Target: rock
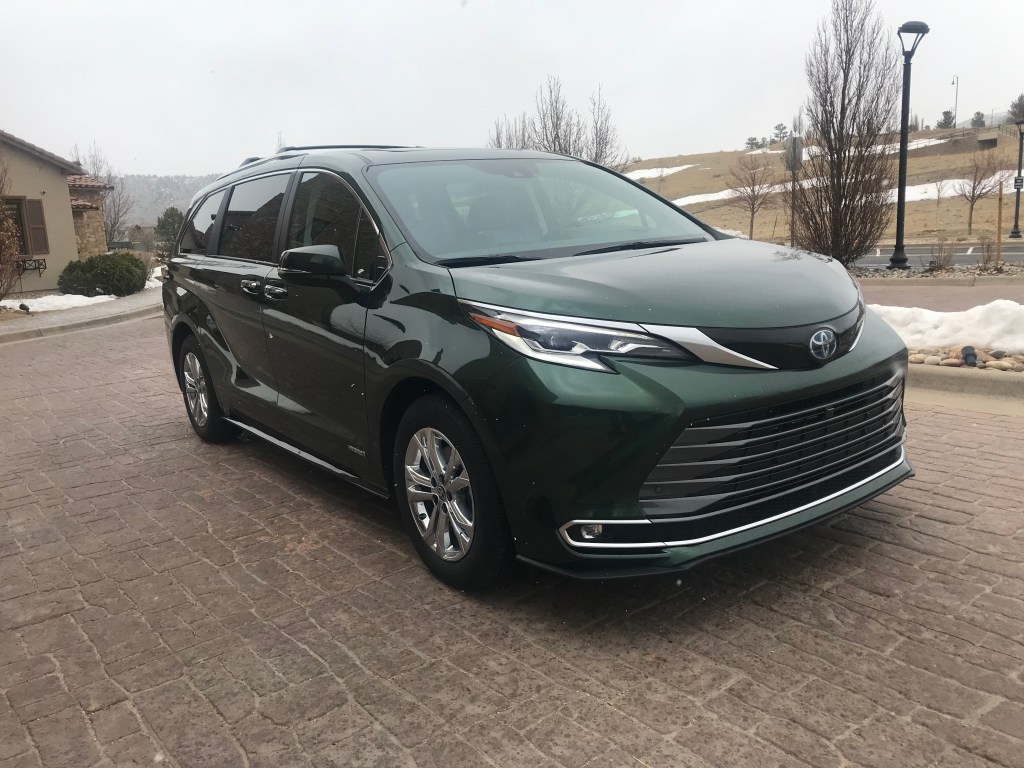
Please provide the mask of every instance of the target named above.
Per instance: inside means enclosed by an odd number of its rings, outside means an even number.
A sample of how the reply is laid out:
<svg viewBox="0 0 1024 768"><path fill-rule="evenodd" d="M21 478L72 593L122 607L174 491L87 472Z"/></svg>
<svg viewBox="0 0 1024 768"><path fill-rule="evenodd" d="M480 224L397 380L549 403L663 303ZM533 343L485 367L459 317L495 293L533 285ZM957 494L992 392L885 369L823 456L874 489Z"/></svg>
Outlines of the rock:
<svg viewBox="0 0 1024 768"><path fill-rule="evenodd" d="M924 364L929 365L939 365L941 362L941 358L937 356L933 355L928 357L924 360Z"/></svg>
<svg viewBox="0 0 1024 768"><path fill-rule="evenodd" d="M987 367L988 363L987 363L983 361L979 361L975 366L979 369L983 369Z"/></svg>
<svg viewBox="0 0 1024 768"><path fill-rule="evenodd" d="M946 367L960 367L964 365L963 361L956 358L950 357L945 359L940 362L940 365Z"/></svg>
<svg viewBox="0 0 1024 768"><path fill-rule="evenodd" d="M999 350L991 350L991 354L994 359L999 360L1003 358L1006 354L1005 351Z"/></svg>
<svg viewBox="0 0 1024 768"><path fill-rule="evenodd" d="M909 363L916 364L920 364L924 363L928 356L918 353L909 355L908 359Z"/></svg>
<svg viewBox="0 0 1024 768"><path fill-rule="evenodd" d="M1018 363L1017 363L1013 365L1012 370L1015 372L1024 372L1024 364Z"/></svg>
<svg viewBox="0 0 1024 768"><path fill-rule="evenodd" d="M992 355L987 352L983 350L976 350L977 360L979 362L989 362L995 359Z"/></svg>
<svg viewBox="0 0 1024 768"><path fill-rule="evenodd" d="M996 360L991 362L987 363L987 368L999 370L1004 371L1009 371L1013 369L1013 364L1002 360Z"/></svg>
<svg viewBox="0 0 1024 768"><path fill-rule="evenodd" d="M1024 355L1012 355L1012 360L1018 363L1020 363L1024 364Z"/></svg>
<svg viewBox="0 0 1024 768"><path fill-rule="evenodd" d="M966 366L975 366L977 362L977 356L975 348L972 346L964 346L961 351L962 353L961 358Z"/></svg>
<svg viewBox="0 0 1024 768"><path fill-rule="evenodd" d="M956 347L943 351L947 358L958 359L963 359L963 353L962 348Z"/></svg>

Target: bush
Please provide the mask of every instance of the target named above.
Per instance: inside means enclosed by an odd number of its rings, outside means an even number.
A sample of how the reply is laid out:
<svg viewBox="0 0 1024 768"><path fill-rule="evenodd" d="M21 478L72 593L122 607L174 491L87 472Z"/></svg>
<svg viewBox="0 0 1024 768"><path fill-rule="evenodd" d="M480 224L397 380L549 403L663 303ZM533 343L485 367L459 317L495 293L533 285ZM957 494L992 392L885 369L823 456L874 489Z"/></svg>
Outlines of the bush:
<svg viewBox="0 0 1024 768"><path fill-rule="evenodd" d="M58 287L62 293L89 296L101 294L111 294L119 296L126 296L143 289L148 276L146 267L133 253L125 251L117 251L91 257L83 261L70 262L58 278Z"/></svg>

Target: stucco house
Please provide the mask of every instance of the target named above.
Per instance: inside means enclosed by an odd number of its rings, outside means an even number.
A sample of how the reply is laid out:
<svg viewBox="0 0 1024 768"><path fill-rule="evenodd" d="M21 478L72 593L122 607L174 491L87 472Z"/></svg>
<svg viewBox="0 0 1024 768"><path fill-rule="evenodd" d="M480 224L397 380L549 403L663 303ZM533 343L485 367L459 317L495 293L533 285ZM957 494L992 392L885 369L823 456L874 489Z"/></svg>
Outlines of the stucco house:
<svg viewBox="0 0 1024 768"><path fill-rule="evenodd" d="M106 250L100 196L107 185L87 176L79 164L56 155L13 135L0 130L0 156L7 169L8 188L3 192L2 205L13 217L20 231L21 279L14 291L21 292L57 289L57 277L68 263Z"/></svg>

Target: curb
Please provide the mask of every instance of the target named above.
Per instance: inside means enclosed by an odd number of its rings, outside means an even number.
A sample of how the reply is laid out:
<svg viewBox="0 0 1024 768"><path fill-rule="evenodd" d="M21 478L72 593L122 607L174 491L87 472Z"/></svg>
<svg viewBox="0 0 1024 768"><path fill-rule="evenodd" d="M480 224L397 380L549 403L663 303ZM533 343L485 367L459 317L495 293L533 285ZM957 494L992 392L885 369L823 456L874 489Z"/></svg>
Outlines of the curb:
<svg viewBox="0 0 1024 768"><path fill-rule="evenodd" d="M919 278L888 278L862 277L856 278L859 283L866 283L873 286L889 285L910 288L924 288L936 286L955 286L966 287L996 285L1007 286L1024 285L1024 277L1014 276L1003 277L982 275L969 277Z"/></svg>
<svg viewBox="0 0 1024 768"><path fill-rule="evenodd" d="M907 381L909 388L927 389L957 393L961 393L995 397L1006 397L1024 401L1024 374L1014 372L982 369L959 368L910 364L908 368Z"/></svg>
<svg viewBox="0 0 1024 768"><path fill-rule="evenodd" d="M158 316L164 311L161 305L155 305L138 308L121 313L96 317L68 323L14 331L7 333L0 333L0 345L36 338L60 334L81 329L106 325L132 320Z"/></svg>

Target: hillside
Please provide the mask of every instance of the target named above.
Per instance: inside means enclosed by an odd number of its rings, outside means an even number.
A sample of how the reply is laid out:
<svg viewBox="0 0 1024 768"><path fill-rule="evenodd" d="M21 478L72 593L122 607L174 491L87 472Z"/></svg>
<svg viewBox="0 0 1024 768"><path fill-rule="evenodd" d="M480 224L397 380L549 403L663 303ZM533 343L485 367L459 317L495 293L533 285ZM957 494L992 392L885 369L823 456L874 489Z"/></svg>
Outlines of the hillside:
<svg viewBox="0 0 1024 768"><path fill-rule="evenodd" d="M174 206L185 212L193 194L217 178L218 173L202 176L188 176L124 175L124 179L127 190L136 202L129 223L145 226L155 225L159 216L169 207Z"/></svg>
<svg viewBox="0 0 1024 768"><path fill-rule="evenodd" d="M923 131L911 135L908 156L908 191L906 241L931 243L941 238L957 241L967 240L968 202L956 194L953 180L966 177L972 154L980 148L975 132L959 129ZM736 151L646 159L629 167L626 174L715 227L747 233L749 213L728 204L728 191L734 184L729 171L747 151ZM754 234L755 239L788 243L788 214L779 195L772 195L756 217ZM997 203L994 197L980 200L975 207L972 240L995 236ZM996 150L1002 157L1001 167L1007 170L1016 169L1017 138L1015 134L999 133ZM1013 191L1011 178L1004 188L1003 233L1005 237L1013 224ZM778 184L786 179L779 144L766 153L766 159L776 170ZM895 205L887 236L890 240L895 238ZM945 181L941 198L937 199L936 182Z"/></svg>

